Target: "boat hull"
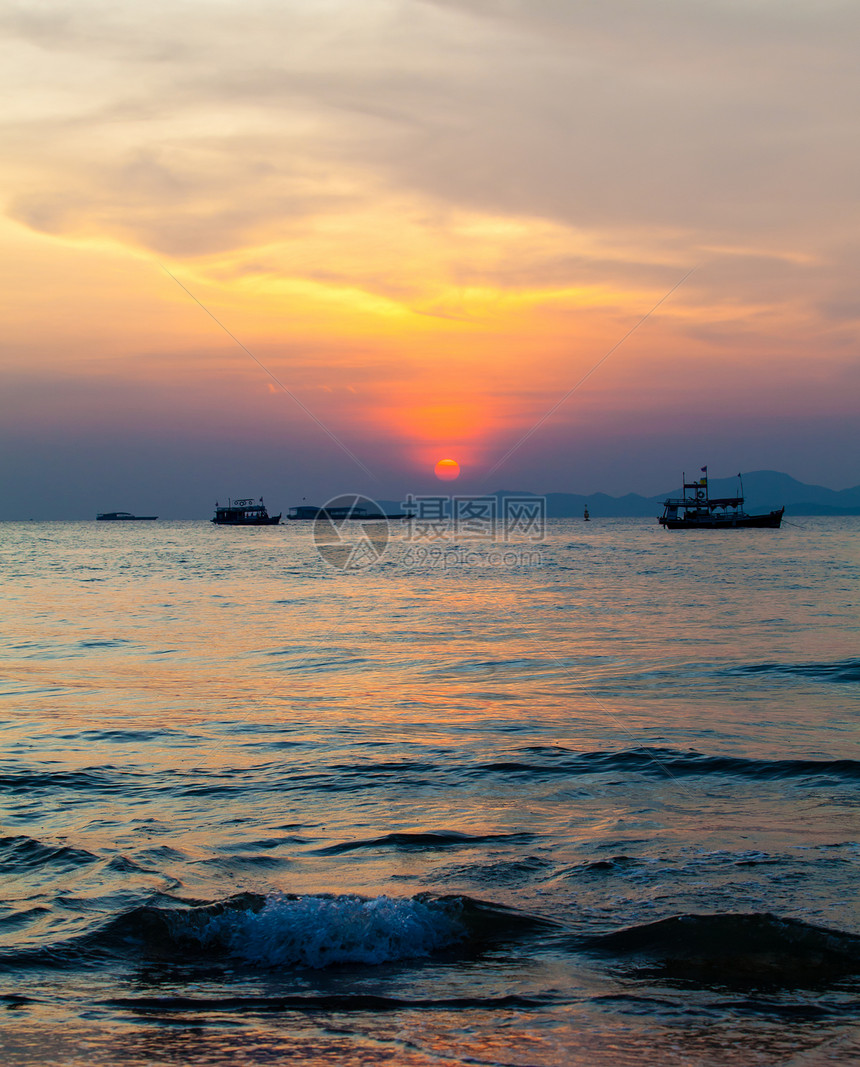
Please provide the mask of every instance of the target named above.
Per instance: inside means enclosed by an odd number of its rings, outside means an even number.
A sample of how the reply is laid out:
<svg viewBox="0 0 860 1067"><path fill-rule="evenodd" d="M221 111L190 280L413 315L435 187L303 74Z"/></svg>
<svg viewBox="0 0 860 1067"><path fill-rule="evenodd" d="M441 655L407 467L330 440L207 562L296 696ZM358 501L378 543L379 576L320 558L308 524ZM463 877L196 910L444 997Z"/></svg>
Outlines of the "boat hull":
<svg viewBox="0 0 860 1067"><path fill-rule="evenodd" d="M156 521L158 516L144 516L128 515L106 514L100 514L96 517L98 521Z"/></svg>
<svg viewBox="0 0 860 1067"><path fill-rule="evenodd" d="M407 515L393 515L379 514L359 515L331 516L322 508L314 515L288 515L289 521L308 522L313 522L319 519L332 518L332 521L383 521L402 520L410 517Z"/></svg>
<svg viewBox="0 0 860 1067"><path fill-rule="evenodd" d="M388 521L408 519L412 517L409 513L387 514L377 511L369 512L366 508L353 506L320 507L314 506L295 506L288 511L287 517L288 521L298 521L315 522L319 520L328 520L338 523L345 521Z"/></svg>
<svg viewBox="0 0 860 1067"><path fill-rule="evenodd" d="M251 527L256 526L267 526L280 524L281 518L281 514L274 516L267 516L263 518L243 519L236 520L232 519L212 518L211 523L218 525Z"/></svg>
<svg viewBox="0 0 860 1067"><path fill-rule="evenodd" d="M674 530L713 529L757 528L779 528L783 517L784 508L762 515L737 515L701 518L674 519L661 516L657 521L666 528Z"/></svg>

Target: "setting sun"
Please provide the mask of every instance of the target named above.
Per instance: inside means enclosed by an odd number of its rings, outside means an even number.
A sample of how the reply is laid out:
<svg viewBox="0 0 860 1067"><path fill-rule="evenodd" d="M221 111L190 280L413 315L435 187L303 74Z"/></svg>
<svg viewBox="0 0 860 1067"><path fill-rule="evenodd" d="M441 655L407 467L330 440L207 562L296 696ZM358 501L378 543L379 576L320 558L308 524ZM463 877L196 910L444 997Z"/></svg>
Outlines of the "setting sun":
<svg viewBox="0 0 860 1067"><path fill-rule="evenodd" d="M435 466L434 471L437 478L444 481L453 480L458 479L460 472L460 465L456 460L450 459L440 459Z"/></svg>

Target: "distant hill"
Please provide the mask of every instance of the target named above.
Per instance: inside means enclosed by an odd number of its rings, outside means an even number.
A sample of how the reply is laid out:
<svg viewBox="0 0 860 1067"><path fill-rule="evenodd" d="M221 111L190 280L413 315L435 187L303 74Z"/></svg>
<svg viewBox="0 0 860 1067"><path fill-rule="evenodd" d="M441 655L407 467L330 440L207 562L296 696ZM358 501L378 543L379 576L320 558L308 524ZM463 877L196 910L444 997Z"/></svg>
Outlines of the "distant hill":
<svg viewBox="0 0 860 1067"><path fill-rule="evenodd" d="M838 491L803 483L782 472L772 471L754 471L742 474L746 509L750 511L767 511L785 505L786 514L803 515L860 515L860 486ZM665 497L681 495L681 488L680 484L656 496L646 497L636 494L614 497L601 493L588 495L552 493L547 494L547 512L551 517L580 517L587 503L592 517L655 516L660 513ZM709 478L709 491L712 496L732 496L739 492L738 478Z"/></svg>
<svg viewBox="0 0 860 1067"><path fill-rule="evenodd" d="M800 482L788 475L777 471L755 471L742 475L747 507L767 510L785 505L788 514L860 514L860 486L837 491L820 486ZM737 485L737 478L724 479L711 479L709 487L713 495L731 495Z"/></svg>

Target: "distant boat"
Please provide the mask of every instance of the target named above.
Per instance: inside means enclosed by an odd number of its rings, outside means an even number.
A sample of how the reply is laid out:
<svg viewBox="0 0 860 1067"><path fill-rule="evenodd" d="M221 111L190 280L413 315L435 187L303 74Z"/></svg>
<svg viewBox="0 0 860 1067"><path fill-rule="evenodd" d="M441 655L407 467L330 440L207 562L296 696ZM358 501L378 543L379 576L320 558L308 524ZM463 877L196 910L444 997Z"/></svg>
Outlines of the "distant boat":
<svg viewBox="0 0 860 1067"><path fill-rule="evenodd" d="M406 514L385 514L380 511L372 511L365 507L356 505L342 506L321 506L303 505L290 508L287 516L288 520L297 521L314 521L318 519L328 519L335 522L350 520L376 521L389 520L397 520L410 517Z"/></svg>
<svg viewBox="0 0 860 1067"><path fill-rule="evenodd" d="M708 488L707 467L703 467L701 479L687 483L685 473L683 477L683 495L679 498L668 498L664 503L664 511L657 521L666 528L674 530L744 528L779 528L784 514L784 507L764 514L750 515L743 510L744 499L742 481L740 485L740 494L734 497L710 498Z"/></svg>
<svg viewBox="0 0 860 1067"><path fill-rule="evenodd" d="M269 516L261 496L258 504L251 498L244 499L228 500L228 505L222 507L216 502L215 516L210 520L215 524L220 525L243 526L261 526L276 525L280 523L281 515Z"/></svg>
<svg viewBox="0 0 860 1067"><path fill-rule="evenodd" d="M158 516L140 516L122 511L117 512L99 513L96 517L97 521L153 521L157 520Z"/></svg>
<svg viewBox="0 0 860 1067"><path fill-rule="evenodd" d="M590 515L588 510L587 503L584 508L584 513L583 517L584 521L590 521Z"/></svg>

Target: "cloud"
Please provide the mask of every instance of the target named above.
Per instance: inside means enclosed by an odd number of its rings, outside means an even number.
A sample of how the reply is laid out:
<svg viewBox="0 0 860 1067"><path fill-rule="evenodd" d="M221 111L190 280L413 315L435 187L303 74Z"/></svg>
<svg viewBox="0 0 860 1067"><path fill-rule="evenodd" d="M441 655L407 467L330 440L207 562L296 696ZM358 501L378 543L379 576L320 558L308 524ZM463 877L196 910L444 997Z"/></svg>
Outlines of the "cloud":
<svg viewBox="0 0 860 1067"><path fill-rule="evenodd" d="M284 361L298 387L321 393L333 370L364 396L376 389L381 408L473 399L487 425L514 424L539 408L577 368L605 352L694 265L697 271L588 389L608 406L607 388L629 409L654 384L642 407L661 405L660 380L684 382L671 401L682 405L739 352L755 369L753 403L768 403L768 378L781 363L801 396L803 359L814 350L818 367L833 372L852 358L860 148L855 129L860 77L855 55L860 9L855 3L768 0L422 0L157 0L147 5L31 0L0 10L0 87L10 99L2 120L4 209L32 241L35 280L52 247L127 256L135 286L154 259L163 260L265 361L289 338ZM212 335L184 294L173 293L169 329L182 322L184 351ZM79 317L94 333L104 322L105 292L93 282ZM62 330L43 319L33 325L46 353L62 349ZM141 348L166 342L149 334L147 302L137 297ZM72 323L81 282L67 280L67 318ZM121 297L114 293L113 332L122 331ZM171 301L153 282L146 299ZM114 334L106 329L98 344L110 351ZM39 301L62 299L46 288ZM14 303L14 269L6 298Z"/></svg>
<svg viewBox="0 0 860 1067"><path fill-rule="evenodd" d="M853 131L859 77L851 45L860 20L855 5L820 4L632 3L396 2L232 5L212 1L143 10L83 4L71 15L63 4L7 15L7 26L32 46L76 60L60 125L45 116L10 130L11 150L29 158L40 188L13 197L13 212L33 226L59 224L53 200L62 200L64 225L100 226L173 254L198 255L243 244L264 229L362 207L361 189L479 213L550 219L557 224L603 231L635 226L650 231L656 247L667 228L698 242L738 242L756 234L781 247L789 240L826 244L839 205L852 212L860 159ZM73 100L81 100L80 113L68 116Z"/></svg>

